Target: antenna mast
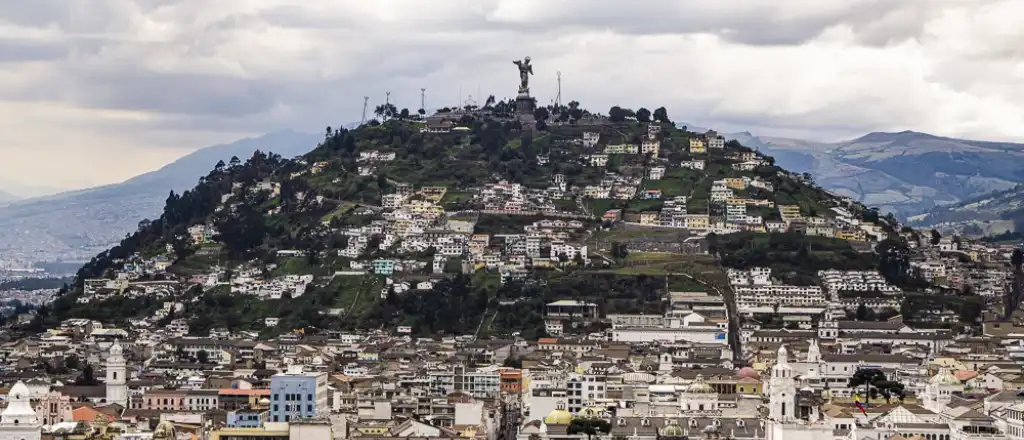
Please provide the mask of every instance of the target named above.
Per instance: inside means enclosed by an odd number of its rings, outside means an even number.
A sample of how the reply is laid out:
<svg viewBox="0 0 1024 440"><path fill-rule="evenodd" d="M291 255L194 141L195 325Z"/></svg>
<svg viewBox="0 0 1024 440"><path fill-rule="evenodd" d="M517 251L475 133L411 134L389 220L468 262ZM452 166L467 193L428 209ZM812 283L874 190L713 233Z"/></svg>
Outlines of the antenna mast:
<svg viewBox="0 0 1024 440"><path fill-rule="evenodd" d="M368 101L369 97L368 96L364 96L364 104L362 114L362 119L361 124L365 124L366 122L366 114L368 105Z"/></svg>
<svg viewBox="0 0 1024 440"><path fill-rule="evenodd" d="M390 103L390 96L391 92L389 91L387 92L386 93L386 105L389 105Z"/></svg>
<svg viewBox="0 0 1024 440"><path fill-rule="evenodd" d="M555 104L556 108L561 106L561 79L562 75L560 71L557 71L557 94L555 100Z"/></svg>
<svg viewBox="0 0 1024 440"><path fill-rule="evenodd" d="M421 88L421 109L426 110L425 105L425 92L426 88Z"/></svg>

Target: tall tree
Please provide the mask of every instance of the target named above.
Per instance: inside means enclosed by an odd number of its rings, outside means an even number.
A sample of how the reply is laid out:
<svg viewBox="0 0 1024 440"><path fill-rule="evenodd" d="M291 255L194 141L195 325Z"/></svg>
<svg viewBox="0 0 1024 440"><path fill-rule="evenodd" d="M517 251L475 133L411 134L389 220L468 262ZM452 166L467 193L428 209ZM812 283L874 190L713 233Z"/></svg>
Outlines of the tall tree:
<svg viewBox="0 0 1024 440"><path fill-rule="evenodd" d="M658 107L653 114L653 119L658 122L665 123L671 123L668 117L666 107Z"/></svg>
<svg viewBox="0 0 1024 440"><path fill-rule="evenodd" d="M641 106L636 112L636 117L638 122L647 123L651 121L651 112L647 109Z"/></svg>

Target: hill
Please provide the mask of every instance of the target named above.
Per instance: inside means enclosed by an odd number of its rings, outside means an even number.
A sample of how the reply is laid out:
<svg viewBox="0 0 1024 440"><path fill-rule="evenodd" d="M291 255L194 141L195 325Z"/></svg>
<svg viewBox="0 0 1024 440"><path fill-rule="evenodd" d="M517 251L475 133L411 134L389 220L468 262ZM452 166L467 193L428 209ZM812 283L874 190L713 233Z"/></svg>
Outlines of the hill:
<svg viewBox="0 0 1024 440"><path fill-rule="evenodd" d="M701 241L731 267L778 263L787 276L806 281L824 268L873 267L872 255L860 253L869 240L886 239L895 223L862 206L834 196L737 142L676 129L659 108L659 122L630 121L617 106L604 119L576 107L540 109L536 127L514 116L515 103L499 102L481 109L447 110L424 120L403 117L331 133L311 152L293 160L259 152L246 161L212 169L193 189L168 197L161 217L143 223L118 245L97 255L77 273L75 286L39 315L38 325L75 316L142 326L163 326L182 318L193 334L205 335L215 327L272 334L300 327L337 330L410 326L415 334L522 332L526 338L546 333L544 304L559 299L591 300L604 313L659 313L668 288L700 289L729 296L727 277L717 259L700 253ZM166 313L165 302L182 303L180 312ZM756 242L744 233L772 238Z"/></svg>
<svg viewBox="0 0 1024 440"><path fill-rule="evenodd" d="M0 204L6 203L18 200L20 198L10 193L0 190Z"/></svg>
<svg viewBox="0 0 1024 440"><path fill-rule="evenodd" d="M1010 232L1024 233L1024 185L1019 185L1011 189L991 193L955 204L933 208L926 213L912 217L909 224L918 227L936 228L944 233L955 233L966 236L975 237L1004 234Z"/></svg>
<svg viewBox="0 0 1024 440"><path fill-rule="evenodd" d="M936 207L972 199L988 193L1010 189L1024 180L1024 145L1012 143L986 142L948 138L910 131L894 133L871 133L853 140L834 143L822 143L799 140L752 136L748 132L728 136L775 158L781 166L796 172L811 172L818 184L825 188L886 212L893 212L902 217L917 215Z"/></svg>
<svg viewBox="0 0 1024 440"><path fill-rule="evenodd" d="M283 131L254 138L240 140L229 144L206 147L189 154L157 170L134 177L123 182L99 187L16 201L0 208L0 255L10 259L20 259L26 261L84 261L115 244L122 238L136 229L139 221L159 214L169 191L181 192L195 185L197 180L219 161L228 161L233 157L248 158L255 150L272 151L290 157L308 152L311 145L316 142L317 136L293 131Z"/></svg>

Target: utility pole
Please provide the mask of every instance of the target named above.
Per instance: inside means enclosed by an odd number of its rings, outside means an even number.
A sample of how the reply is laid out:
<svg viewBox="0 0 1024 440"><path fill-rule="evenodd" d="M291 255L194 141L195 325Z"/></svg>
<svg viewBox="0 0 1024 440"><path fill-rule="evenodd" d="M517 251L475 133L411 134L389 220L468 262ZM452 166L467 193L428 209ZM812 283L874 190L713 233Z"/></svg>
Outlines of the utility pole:
<svg viewBox="0 0 1024 440"><path fill-rule="evenodd" d="M390 96L391 92L389 91L387 92L386 93L386 105L389 105L390 103Z"/></svg>
<svg viewBox="0 0 1024 440"><path fill-rule="evenodd" d="M421 109L426 110L425 105L425 92L426 88L421 88Z"/></svg>
<svg viewBox="0 0 1024 440"><path fill-rule="evenodd" d="M555 100L555 107L557 108L561 106L561 79L562 75L560 71L557 71L557 94Z"/></svg>
<svg viewBox="0 0 1024 440"><path fill-rule="evenodd" d="M366 114L368 105L368 101L369 97L368 96L364 96L364 104L362 114L362 119L361 124L365 124L366 122Z"/></svg>

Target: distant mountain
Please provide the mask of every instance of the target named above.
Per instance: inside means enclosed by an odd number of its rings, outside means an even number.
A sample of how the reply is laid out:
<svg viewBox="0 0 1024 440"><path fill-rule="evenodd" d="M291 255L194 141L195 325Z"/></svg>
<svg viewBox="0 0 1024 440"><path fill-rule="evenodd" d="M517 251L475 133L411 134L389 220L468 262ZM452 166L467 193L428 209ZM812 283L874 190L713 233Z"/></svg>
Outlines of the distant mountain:
<svg viewBox="0 0 1024 440"><path fill-rule="evenodd" d="M17 201L0 208L0 256L30 259L34 261L51 261L57 258L68 260L85 260L116 243L127 234L133 232L141 220L159 215L170 191L181 192L191 188L220 160L227 162L233 155L244 161L256 150L276 153L288 158L303 154L315 148L323 136L286 130L252 138L243 139L229 144L206 147L185 156L157 170L140 175L116 184Z"/></svg>
<svg viewBox="0 0 1024 440"><path fill-rule="evenodd" d="M19 197L15 195L5 191L0 190L0 204L15 201L19 199Z"/></svg>
<svg viewBox="0 0 1024 440"><path fill-rule="evenodd" d="M944 233L954 233L973 237L1000 234L1006 232L1024 232L1024 185L1019 185L1013 189L986 194L980 197L951 205L936 207L926 213L910 218L910 224L916 226L933 227Z"/></svg>
<svg viewBox="0 0 1024 440"><path fill-rule="evenodd" d="M724 135L776 158L779 165L792 171L812 173L819 185L885 211L893 212L902 217L917 215L938 206L952 204L997 191L1005 191L1024 181L1024 144L974 141L941 137L923 133L906 131L897 133L871 133L850 141L831 143L755 136L749 133L739 133Z"/></svg>

